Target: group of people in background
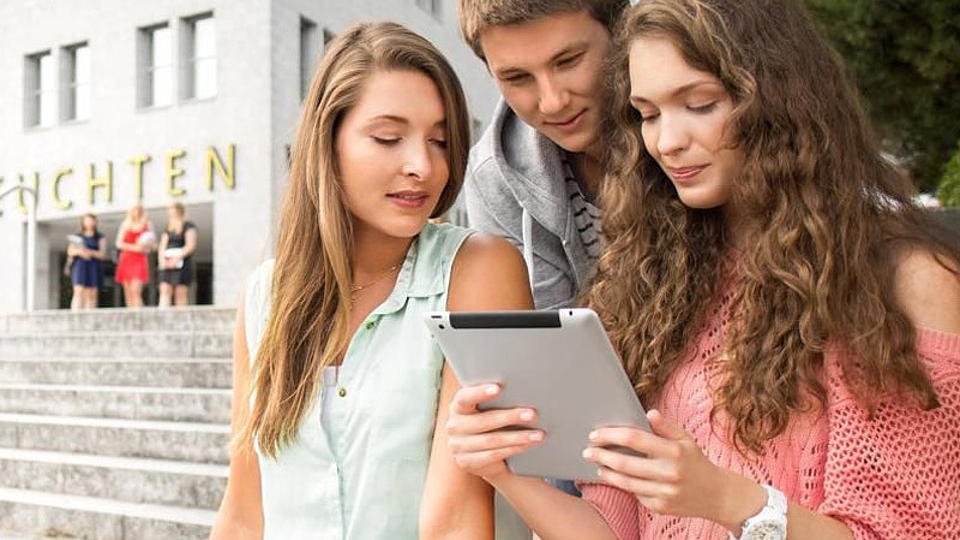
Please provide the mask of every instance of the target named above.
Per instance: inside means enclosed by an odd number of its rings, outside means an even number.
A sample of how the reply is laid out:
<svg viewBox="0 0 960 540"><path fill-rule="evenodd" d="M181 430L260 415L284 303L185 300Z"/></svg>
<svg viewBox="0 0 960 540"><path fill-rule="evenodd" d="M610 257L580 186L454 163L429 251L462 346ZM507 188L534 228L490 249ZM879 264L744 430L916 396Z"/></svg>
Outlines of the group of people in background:
<svg viewBox="0 0 960 540"><path fill-rule="evenodd" d="M197 248L197 227L185 218L185 207L179 203L172 203L168 208L168 222L158 239L143 207L137 204L131 208L122 222L116 235L115 246L119 253L114 280L123 287L124 305L130 308L143 307L143 286L150 281L149 254L156 249L159 287L158 307L184 306L189 304L189 288L194 279L193 255ZM66 272L71 276L73 287L71 309L76 310L96 308L99 291L104 285L104 262L109 256L105 235L99 231L99 220L94 214L85 214L81 219L80 231L68 237Z"/></svg>

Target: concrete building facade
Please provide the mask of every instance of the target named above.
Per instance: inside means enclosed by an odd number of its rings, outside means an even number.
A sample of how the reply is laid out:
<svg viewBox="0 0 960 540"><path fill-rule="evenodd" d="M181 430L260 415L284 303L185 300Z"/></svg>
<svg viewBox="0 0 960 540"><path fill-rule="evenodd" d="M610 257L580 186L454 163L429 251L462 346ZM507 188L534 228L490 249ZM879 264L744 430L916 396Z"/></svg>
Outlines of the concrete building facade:
<svg viewBox="0 0 960 540"><path fill-rule="evenodd" d="M81 215L90 212L98 215L115 260L114 237L125 212L137 202L145 207L155 231L166 226L166 206L179 200L199 229L195 302L235 306L247 275L257 263L271 254L277 212L286 184L287 158L300 110L303 88L322 53L324 43L348 26L358 21L391 20L404 24L431 40L445 53L461 77L478 131L489 118L498 94L483 65L460 40L454 0L169 0L162 2L23 0L0 4L0 92L0 193L12 189L0 202L0 312L20 311L32 293L36 309L64 307L70 281L62 275L67 235L77 230ZM38 194L33 291L27 291L28 218L33 201L28 189L35 187ZM112 283L108 262L107 288L101 296L103 305L119 305L121 296Z"/></svg>

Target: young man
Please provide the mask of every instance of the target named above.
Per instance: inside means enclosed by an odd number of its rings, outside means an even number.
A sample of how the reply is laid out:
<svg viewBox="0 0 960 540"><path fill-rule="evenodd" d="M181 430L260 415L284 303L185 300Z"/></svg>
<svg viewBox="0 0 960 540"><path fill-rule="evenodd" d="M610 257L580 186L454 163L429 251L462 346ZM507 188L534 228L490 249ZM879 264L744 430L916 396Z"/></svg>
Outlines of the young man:
<svg viewBox="0 0 960 540"><path fill-rule="evenodd" d="M503 96L487 131L472 150L464 193L469 222L475 228L505 237L524 251L537 309L571 306L581 288L590 280L600 249L599 213L594 201L603 180L601 127L606 103L603 77L604 65L611 48L611 29L628 0L460 0L460 25L464 38L487 66Z"/></svg>
<svg viewBox="0 0 960 540"><path fill-rule="evenodd" d="M485 62L503 97L486 132L471 152L464 189L468 221L472 227L505 237L523 251L537 309L568 307L591 278L601 247L598 210L594 202L603 180L601 127L604 119L604 65L611 50L612 28L628 0L459 0L460 31L477 56ZM498 495L497 502L497 538L530 538L519 518ZM571 482L554 482L564 490L577 494Z"/></svg>

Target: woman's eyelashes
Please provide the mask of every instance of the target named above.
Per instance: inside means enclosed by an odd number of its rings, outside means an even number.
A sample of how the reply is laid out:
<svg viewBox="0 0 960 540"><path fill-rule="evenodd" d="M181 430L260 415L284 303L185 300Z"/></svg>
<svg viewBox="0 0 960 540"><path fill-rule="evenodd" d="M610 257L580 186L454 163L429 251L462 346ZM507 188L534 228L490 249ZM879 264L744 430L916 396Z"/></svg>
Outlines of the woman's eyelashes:
<svg viewBox="0 0 960 540"><path fill-rule="evenodd" d="M651 110L645 109L637 109L641 119L644 122L648 122L656 119L659 115L658 111Z"/></svg>
<svg viewBox="0 0 960 540"><path fill-rule="evenodd" d="M378 144L385 146L394 146L404 139L401 137L377 136L375 135L370 137ZM442 138L431 138L427 140L430 144L439 148L446 149L447 145L447 141Z"/></svg>
<svg viewBox="0 0 960 540"><path fill-rule="evenodd" d="M690 105L686 106L691 111L700 114L706 114L712 112L716 107L718 103L717 101L713 101L707 104L698 106Z"/></svg>
<svg viewBox="0 0 960 540"><path fill-rule="evenodd" d="M711 113L715 110L719 102L717 101L713 101L703 105L686 105L686 109L691 112L702 115ZM658 111L638 110L642 121L649 122L654 120L660 116Z"/></svg>
<svg viewBox="0 0 960 540"><path fill-rule="evenodd" d="M390 146L394 145L402 139L398 137L380 136L374 135L370 137L377 143L386 146Z"/></svg>

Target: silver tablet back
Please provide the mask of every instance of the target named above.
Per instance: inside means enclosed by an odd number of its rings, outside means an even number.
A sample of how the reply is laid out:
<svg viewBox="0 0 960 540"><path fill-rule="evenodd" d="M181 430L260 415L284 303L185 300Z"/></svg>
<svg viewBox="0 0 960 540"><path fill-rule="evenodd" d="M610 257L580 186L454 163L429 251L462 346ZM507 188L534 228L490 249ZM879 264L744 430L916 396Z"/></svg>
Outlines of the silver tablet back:
<svg viewBox="0 0 960 540"><path fill-rule="evenodd" d="M543 311L484 312L439 312L427 314L424 319L463 386L499 381L503 389L502 396L484 406L490 408L532 407L538 411L538 421L533 425L548 434L542 444L507 460L512 472L521 475L587 481L596 480L596 466L582 459L581 452L588 444L589 431L603 426L634 426L650 430L645 414L596 314L587 308Z"/></svg>

